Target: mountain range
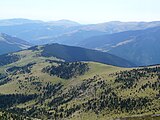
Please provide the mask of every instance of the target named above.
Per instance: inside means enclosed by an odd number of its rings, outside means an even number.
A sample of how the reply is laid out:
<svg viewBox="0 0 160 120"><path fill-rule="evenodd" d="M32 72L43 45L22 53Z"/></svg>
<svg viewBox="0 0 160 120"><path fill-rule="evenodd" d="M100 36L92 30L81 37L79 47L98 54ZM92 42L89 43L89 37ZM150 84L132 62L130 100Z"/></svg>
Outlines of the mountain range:
<svg viewBox="0 0 160 120"><path fill-rule="evenodd" d="M8 34L25 40L33 44L37 44L56 43L63 43L69 45L72 43L72 45L75 45L81 41L93 36L105 34L111 34L125 31L134 30L140 30L158 26L160 26L160 22L159 21L151 22L122 22L116 21L103 23L97 24L93 24L85 25L77 23L77 22L66 20L53 21L45 22L37 20L19 19L7 19L5 20L1 20L0 28L0 32ZM76 42L71 42L74 40Z"/></svg>
<svg viewBox="0 0 160 120"><path fill-rule="evenodd" d="M43 45L47 43L49 44L56 43L72 46L77 46L86 48L93 49L109 53L127 60L134 64L138 66L142 66L155 64L159 64L160 58L158 53L159 49L159 29L160 23L159 21L151 22L121 22L117 21L95 24L83 25L73 21L65 20L54 21L44 22L39 20L17 19L9 19L7 20L1 20L0 27L0 32L8 33L4 35L1 33L1 54L12 52L33 46L38 44ZM4 40L8 38L11 41ZM9 37L9 35L13 36L15 37ZM8 37L3 38L7 35ZM26 40L27 42L23 41Z"/></svg>
<svg viewBox="0 0 160 120"><path fill-rule="evenodd" d="M160 45L159 47L160 41L160 34L159 36L160 31L160 27L153 27L155 28L150 28L143 30L139 30L122 32L108 35L104 35L92 37L85 40L80 43L79 42L79 46L86 47L86 48L95 49L107 52L126 59L138 65L142 66L144 65L159 64L160 58L159 49L160 51Z"/></svg>

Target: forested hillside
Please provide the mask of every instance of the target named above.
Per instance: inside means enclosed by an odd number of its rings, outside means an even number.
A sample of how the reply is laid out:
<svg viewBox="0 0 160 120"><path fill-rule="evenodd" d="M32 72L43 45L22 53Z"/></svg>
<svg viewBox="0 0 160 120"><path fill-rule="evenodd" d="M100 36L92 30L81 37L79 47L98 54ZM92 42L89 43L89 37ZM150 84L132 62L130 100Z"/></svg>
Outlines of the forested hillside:
<svg viewBox="0 0 160 120"><path fill-rule="evenodd" d="M41 55L43 50L41 47L36 47L31 49L18 52L1 58L6 58L10 62L1 63L0 72L0 112L0 119L26 119L30 120L39 119L53 119L58 120L65 119L76 120L83 119L81 120L93 119L108 120L112 119L129 120L136 119L134 120L145 119L159 119L160 109L160 66L155 66L136 68L124 68L93 62L84 62L80 61L74 62L66 62L65 60L50 56L45 57ZM11 58L15 57L18 59L12 60Z"/></svg>

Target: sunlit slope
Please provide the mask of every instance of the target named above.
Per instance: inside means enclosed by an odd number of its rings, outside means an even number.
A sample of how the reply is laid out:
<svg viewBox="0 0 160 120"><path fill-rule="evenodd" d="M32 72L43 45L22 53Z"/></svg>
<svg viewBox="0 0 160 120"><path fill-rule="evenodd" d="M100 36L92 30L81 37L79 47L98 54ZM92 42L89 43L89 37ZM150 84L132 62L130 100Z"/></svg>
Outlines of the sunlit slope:
<svg viewBox="0 0 160 120"><path fill-rule="evenodd" d="M64 81L64 80L55 76L50 76L49 74L45 73L42 72L42 69L51 63L45 61L48 60L48 59L58 61L64 61L53 57L48 58L42 57L36 57L41 53L37 51L27 50L16 53L13 54L16 55L20 56L20 60L4 66L1 66L0 71L5 74L5 73L9 74L9 77L11 77L13 79L6 84L0 86L0 89L1 93L7 94L20 93L30 93L30 94L38 92L38 91L35 90L34 85L29 84L32 82L26 82L28 81L24 79L34 76L36 80L36 77L39 77L38 78L37 82L41 82L40 81L45 84L45 83L49 82L56 83L60 82L65 83L70 82L70 80ZM111 66L112 65L106 65L101 63L91 62L87 62L89 65L89 71L82 76L78 76L77 78L72 78L71 80L76 79L77 79L76 81L80 79L81 80L86 79L92 77L97 74L98 75L100 75L108 73L108 74L123 69L123 68ZM34 63L34 64L31 69L31 73L27 74L28 73L24 74L11 75L7 72L7 69L16 66L24 66L30 63ZM26 89L19 90L20 83L27 87L26 88ZM36 81L35 79L34 83ZM18 80L17 78L18 76Z"/></svg>
<svg viewBox="0 0 160 120"><path fill-rule="evenodd" d="M154 115L160 115L160 85L159 80L160 66L154 66L146 68L125 68L94 62L65 62L65 60L59 58L43 56L41 47L36 47L36 49L25 50L5 56L2 56L4 60L1 60L0 73L0 112L2 108L6 113L10 115L11 113L32 119L54 119L89 120L96 119L100 120L123 119L131 120L135 118L127 118L129 117L142 116L146 119L155 118ZM134 119L142 119L137 117Z"/></svg>

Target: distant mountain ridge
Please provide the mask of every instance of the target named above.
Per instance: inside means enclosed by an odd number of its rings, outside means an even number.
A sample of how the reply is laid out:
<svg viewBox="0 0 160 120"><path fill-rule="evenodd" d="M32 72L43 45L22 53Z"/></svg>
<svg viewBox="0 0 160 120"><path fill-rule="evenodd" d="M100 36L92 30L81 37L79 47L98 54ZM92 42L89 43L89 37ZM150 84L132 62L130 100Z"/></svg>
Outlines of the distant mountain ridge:
<svg viewBox="0 0 160 120"><path fill-rule="evenodd" d="M1 45L0 50L0 54L4 54L17 51L19 50L26 49L32 46L31 45L31 44L21 39L14 37L8 35L4 33L0 33L0 47Z"/></svg>
<svg viewBox="0 0 160 120"><path fill-rule="evenodd" d="M76 22L68 20L51 21L47 22L35 20L21 19L10 19L8 20L1 20L0 27L0 32L6 33L19 38L24 39L33 44L38 44L36 45L43 44L58 43L62 43L68 45L76 45L80 42L88 38L99 35L106 34L111 34L125 31L134 30L139 30L160 26L160 22L159 21L147 22L125 22L115 21L97 24L90 24L86 25L80 24ZM6 25L3 24L8 24Z"/></svg>
<svg viewBox="0 0 160 120"><path fill-rule="evenodd" d="M6 23L15 23L13 24L9 24L5 26L0 24L0 31L25 40L35 45L40 45L56 43L72 46L78 46L87 48L92 49L101 50L99 51L107 52L128 60L140 66L150 65L155 64L159 64L159 45L158 47L159 41L159 33L160 21L146 22L125 22L115 21L97 24L83 25L73 21L65 20L54 21L46 22L34 20L22 19L11 19L6 21ZM21 50L22 46L17 46L18 41L15 46L7 47L13 50L10 52L17 50ZM6 47L4 47L1 54L6 53Z"/></svg>
<svg viewBox="0 0 160 120"><path fill-rule="evenodd" d="M0 26L10 26L19 25L33 23L42 23L42 21L38 20L32 20L20 18L17 18L13 19L4 19L0 20Z"/></svg>
<svg viewBox="0 0 160 120"><path fill-rule="evenodd" d="M108 52L115 55L129 60L137 64L138 65L146 65L159 64L160 58L160 53L159 55L160 48L159 43L160 45L160 27L153 27L155 28L150 28L143 30L129 31L117 33L109 35L104 35L93 37L90 38L85 40L80 43L80 46L92 49L95 49Z"/></svg>

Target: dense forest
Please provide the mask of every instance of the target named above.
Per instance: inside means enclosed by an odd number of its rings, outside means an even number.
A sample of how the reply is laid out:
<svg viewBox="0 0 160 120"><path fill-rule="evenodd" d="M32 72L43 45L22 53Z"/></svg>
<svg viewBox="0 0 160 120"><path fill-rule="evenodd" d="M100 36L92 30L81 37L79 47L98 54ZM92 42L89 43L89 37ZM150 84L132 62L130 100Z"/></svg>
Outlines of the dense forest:
<svg viewBox="0 0 160 120"><path fill-rule="evenodd" d="M29 64L19 67L15 66L7 69L6 71L12 73L13 75L20 74L30 73L31 71L32 66L36 63L29 63Z"/></svg>
<svg viewBox="0 0 160 120"><path fill-rule="evenodd" d="M21 58L17 55L13 54L3 54L5 55L0 55L0 66L2 66L15 62L19 60Z"/></svg>
<svg viewBox="0 0 160 120"><path fill-rule="evenodd" d="M73 77L79 76L85 74L85 71L86 73L89 69L88 65L86 64L88 63L77 62L67 63L69 62L65 62L61 63L57 66L48 66L41 71L45 72L49 73L49 74L54 76L55 75L58 77L65 79L69 79Z"/></svg>

